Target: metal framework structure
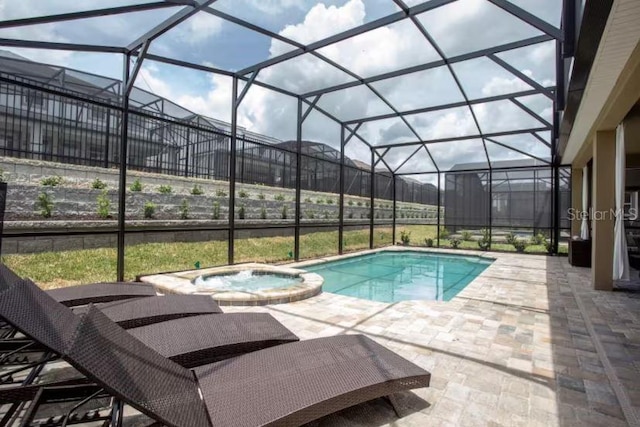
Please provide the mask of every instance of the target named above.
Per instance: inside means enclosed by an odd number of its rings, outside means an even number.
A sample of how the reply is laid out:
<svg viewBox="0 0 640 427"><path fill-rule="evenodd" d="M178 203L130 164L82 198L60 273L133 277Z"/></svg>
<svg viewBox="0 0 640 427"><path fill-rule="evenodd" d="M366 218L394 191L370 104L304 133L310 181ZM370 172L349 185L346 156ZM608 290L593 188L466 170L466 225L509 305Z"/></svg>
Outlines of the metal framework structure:
<svg viewBox="0 0 640 427"><path fill-rule="evenodd" d="M345 171L345 148L352 141L358 141L370 149L371 177L376 176L378 166L388 169L391 180L394 206L393 228L395 237L397 178L401 176L436 176L438 213L443 204L441 187L445 175L465 171L464 165L443 164L441 151L452 147L471 145L482 155L481 165L469 169L490 176L504 158L520 158L523 168L548 171L552 195L551 235L556 253L560 234L560 182L563 174L556 148L558 133L559 113L564 107L564 59L574 50L565 40L573 40L564 34L574 28L574 14L562 15L560 28L507 0L484 0L493 8L507 14L532 31L535 35L457 55L448 55L420 19L461 0L433 0L419 1L389 0L396 12L310 43L304 44L217 8L214 0L166 0L112 7L105 7L65 13L0 21L0 30L31 27L35 25L65 23L70 26L81 20L111 16L125 17L133 13L165 9L177 10L144 34L125 45L103 45L78 42L70 43L0 37L0 46L114 54L122 55L122 83L116 108L121 112L118 236L118 280L124 277L125 213L128 142L131 110L130 95L144 62L151 61L232 77L232 89L229 164L229 220L228 263L234 263L236 160L238 137L238 111L250 89L255 86L297 99L295 163L296 182L295 259L300 257L300 219L303 125L312 112L318 113L340 125L339 194L339 253L343 250ZM160 37L169 34L186 21L202 14L210 15L289 46L290 50L239 70L230 70L153 53L151 49ZM340 49L340 43L400 23L411 25L424 38L425 46L437 53L438 59L372 75L365 76L330 58L325 47ZM381 84L390 80L433 70L446 70L462 98L458 101L405 109L383 92ZM270 83L263 78L264 70L300 58L317 60L349 77L342 83L299 92ZM517 91L480 96L472 95L462 81L458 65L481 59L490 62L519 83ZM556 84L541 83L503 58L500 54L550 42L555 44ZM361 87L390 112L347 119L342 118L321 103L332 94ZM456 132L444 136L434 135L419 128L417 118L423 119L453 110L462 111L471 119L473 130ZM478 109L500 103L528 116L532 124L516 129L493 129L480 119ZM409 134L401 141L374 141L363 131L369 124L392 120L405 127ZM529 97L541 96L552 104L552 119L546 118L524 101ZM376 179L370 179L370 247L374 245L374 199L376 195ZM575 0L563 0L563 10L574 9ZM541 143L545 154L526 148ZM527 144L514 143L514 139L527 140ZM436 221L440 227L440 214Z"/></svg>

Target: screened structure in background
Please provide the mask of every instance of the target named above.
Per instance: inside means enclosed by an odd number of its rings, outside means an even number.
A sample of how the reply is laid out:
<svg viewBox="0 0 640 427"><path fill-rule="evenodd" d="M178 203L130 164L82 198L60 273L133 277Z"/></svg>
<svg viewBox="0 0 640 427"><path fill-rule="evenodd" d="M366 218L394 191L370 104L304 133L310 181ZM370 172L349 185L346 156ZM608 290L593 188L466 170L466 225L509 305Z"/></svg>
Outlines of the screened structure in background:
<svg viewBox="0 0 640 427"><path fill-rule="evenodd" d="M214 226L227 234L229 263L234 263L235 243L243 229L237 185L252 184L292 190L295 215L285 225L261 224L260 228L282 227L293 231L293 259L305 258L304 235L310 228L336 231L336 253L344 252L344 226L369 228L369 247L376 245L376 230L388 224L394 231L389 243L396 242L396 225L414 223L458 231L487 229L498 238L504 229L546 233L555 253L567 223L562 210L568 203L570 177L557 156L558 120L565 98L564 67L573 54L573 21L580 2L502 0L350 1L330 7L310 6L295 15L285 7L268 17L257 5L240 7L231 0L212 0L143 2L111 0L94 9L84 4L15 8L0 23L0 45L10 50L0 54L0 151L1 155L119 169L118 240L118 278L123 276L125 257L127 169L228 183L227 222ZM72 52L71 62L85 55L102 64L112 64L122 78L106 77L20 57L31 52ZM336 213L324 221L304 217L304 206L319 199L313 192L331 194ZM216 120L179 106L181 98L193 105L215 105ZM163 91L173 102L139 86L162 80ZM97 25L117 25L130 31L91 31ZM337 25L311 31L320 16ZM194 84L194 93L210 89L206 99L189 92L184 82ZM357 206L369 211L350 217ZM354 12L353 20L335 20ZM482 31L490 21L495 31ZM562 13L569 3L572 13Z"/></svg>

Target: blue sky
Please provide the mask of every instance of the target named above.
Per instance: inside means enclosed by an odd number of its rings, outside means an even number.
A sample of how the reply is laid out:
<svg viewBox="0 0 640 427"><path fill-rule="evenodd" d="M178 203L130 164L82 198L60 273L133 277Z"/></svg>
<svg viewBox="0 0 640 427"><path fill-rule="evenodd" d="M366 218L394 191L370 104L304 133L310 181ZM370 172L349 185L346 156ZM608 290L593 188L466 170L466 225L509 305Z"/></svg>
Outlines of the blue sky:
<svg viewBox="0 0 640 427"><path fill-rule="evenodd" d="M400 10L392 0L218 0L212 7L301 43L308 44ZM152 42L150 52L234 71L291 50L291 46L202 12ZM453 56L495 45L541 35L539 31L484 0L459 0L417 17L446 55ZM319 53L364 77L441 59L409 19L364 34L354 39L321 49ZM135 85L168 98L193 111L226 121L230 119L231 78L147 61ZM126 45L180 8L159 10L63 23L0 30L0 37L67 42ZM445 66L424 72L377 82L372 88L387 97L399 111L454 102L464 98ZM407 121L423 140L469 135L468 143L432 146L444 164L452 164L463 158L467 161L482 160L484 153L473 138L479 132L468 107L434 113L407 116ZM283 139L294 139L296 104L294 99L255 87L250 90L239 111L239 123L247 129ZM355 80L311 55L307 54L260 71L258 79L299 93ZM454 69L468 97L472 99L532 89L529 85L487 58L454 64ZM323 96L318 105L344 121L392 111L369 88L360 87ZM121 79L122 60L120 55L90 54L23 49L13 51L34 60L66 66ZM546 86L554 85L554 43L550 42L497 55L537 82ZM483 132L536 126L537 121L510 102L478 104L472 108ZM23 0L19 2L0 2L0 19L12 19L88 9L96 4L87 0ZM358 133L373 145L416 140L416 135L401 121L393 119L364 124ZM305 139L319 140L335 147L339 144L339 125L320 114L312 114L304 127ZM510 0L515 4L557 26L560 18L559 0ZM499 142L548 158L548 149L534 137L525 135L516 141L505 139ZM517 98L548 121L551 115L550 102L542 96ZM368 151L355 142L346 152L353 157L368 162ZM503 150L499 153L491 147L497 160L521 158L517 153ZM134 0L104 0L99 7L132 4ZM399 149L390 154L389 161L397 166L406 153ZM408 0L410 7L422 1Z"/></svg>

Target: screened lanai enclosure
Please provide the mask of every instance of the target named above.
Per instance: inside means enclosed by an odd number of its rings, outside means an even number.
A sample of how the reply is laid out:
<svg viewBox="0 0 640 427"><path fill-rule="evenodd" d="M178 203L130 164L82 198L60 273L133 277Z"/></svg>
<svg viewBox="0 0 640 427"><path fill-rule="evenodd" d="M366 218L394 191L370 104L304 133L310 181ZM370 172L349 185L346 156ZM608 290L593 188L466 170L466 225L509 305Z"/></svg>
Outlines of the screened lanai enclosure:
<svg viewBox="0 0 640 427"><path fill-rule="evenodd" d="M110 249L86 262L111 264L118 279L125 277L125 265L138 263L136 272L152 271L156 260L139 258L148 244L215 240L224 244L224 263L255 260L255 238L274 237L273 260L309 258L320 255L318 239L333 253L392 244L400 240L400 230L432 229L433 246L449 246L455 235L473 241L487 235L495 250L509 235L545 237L549 253L558 253L569 234L570 169L561 165L556 149L559 121L564 107L566 67L571 61L578 2L570 0L346 0L326 2L258 2L246 0L107 0L93 3L60 0L43 2L27 1L0 8L0 154L8 189L3 248L4 253L75 250ZM207 248L184 265L216 263ZM180 257L181 248L165 249L166 257ZM366 242L356 241L354 232L366 234ZM46 181L60 175L60 183Z"/></svg>

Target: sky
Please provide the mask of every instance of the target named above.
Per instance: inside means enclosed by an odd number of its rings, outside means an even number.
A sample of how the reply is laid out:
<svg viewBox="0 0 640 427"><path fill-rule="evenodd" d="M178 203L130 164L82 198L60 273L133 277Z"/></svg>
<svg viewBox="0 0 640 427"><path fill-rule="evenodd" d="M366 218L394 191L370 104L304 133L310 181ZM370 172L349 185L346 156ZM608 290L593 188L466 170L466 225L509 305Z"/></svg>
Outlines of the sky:
<svg viewBox="0 0 640 427"><path fill-rule="evenodd" d="M299 94L442 59L437 50L450 58L481 49L541 35L540 31L484 0L460 0L416 16L438 46L428 42L411 20L404 20L318 50L319 54L352 71L357 76L349 75L309 53L261 70L256 79ZM483 132L497 132L545 126L514 103L505 100L406 116L406 122L397 118L366 122L358 129L358 135L373 145L469 136L469 140L429 144L429 153L422 148L399 171L409 173L435 170L431 158L443 171L459 163L487 162L482 140L476 138L479 126ZM218 0L211 7L299 43L308 44L400 11L392 0ZM236 71L290 51L295 47L206 13L201 12L152 42L149 52L195 63ZM323 95L318 102L319 107L345 121L403 111L464 101L463 94L446 66L435 68ZM146 60L135 85L165 97L194 112L225 121L230 121L231 78ZM10 38L124 46L181 9L173 7L164 9L52 24L0 29L0 38ZM239 124L249 130L285 140L296 139L297 100L253 85L242 102L238 112ZM467 97L472 100L491 96L531 90L531 86L490 59L480 58L453 64L452 68ZM6 48L30 59L121 79L122 55ZM500 58L544 87L555 83L555 43L548 42L498 54ZM95 3L85 0L23 0L19 2L0 0L0 20L21 18L90 9ZM323 142L339 150L340 125L315 110L303 124L303 139ZM559 27L561 2L557 0L510 0L514 4L554 25ZM547 159L550 149L531 134L494 138L498 142ZM552 120L552 103L542 94L516 98L547 121ZM523 159L523 155L487 141L486 148L492 161ZM418 147L397 147L389 150L384 158L391 167L396 168ZM369 148L355 138L346 147L347 156L369 163ZM152 0L103 0L100 8L147 2ZM404 0L409 7L425 1ZM537 135L549 139L548 131ZM391 106L379 98L377 93L387 99Z"/></svg>

